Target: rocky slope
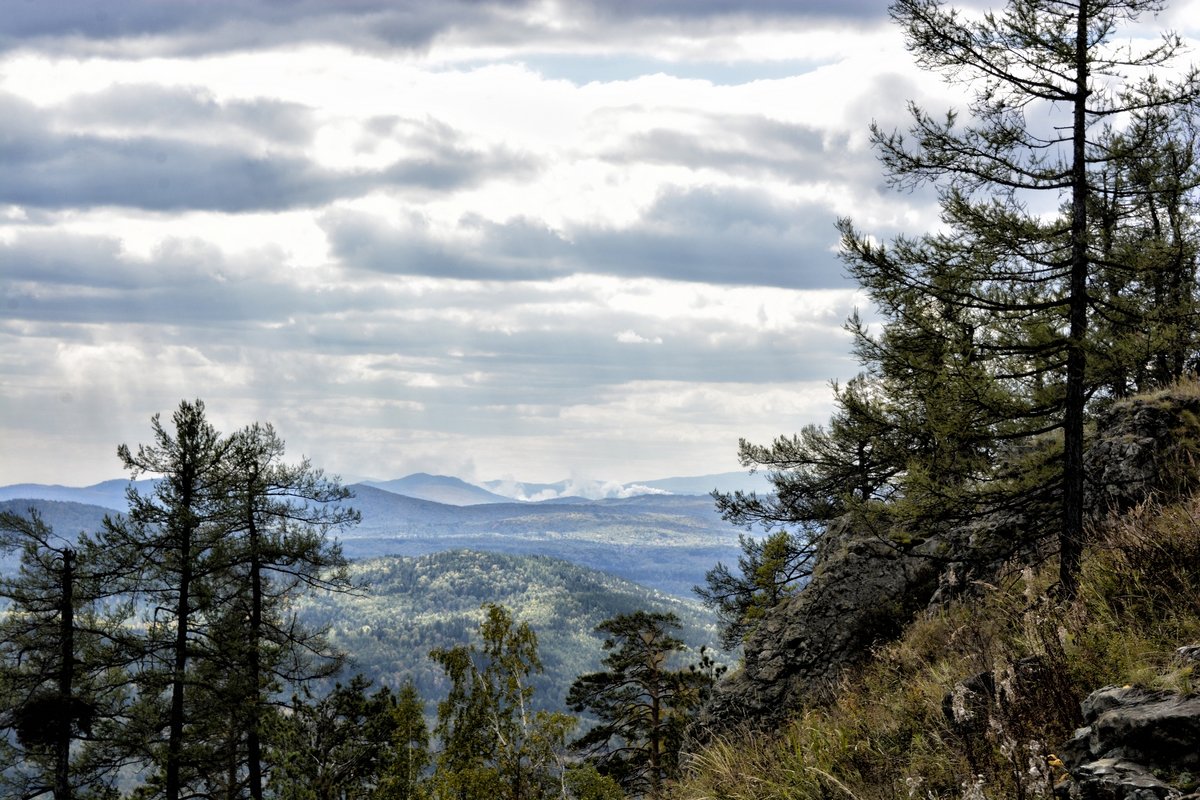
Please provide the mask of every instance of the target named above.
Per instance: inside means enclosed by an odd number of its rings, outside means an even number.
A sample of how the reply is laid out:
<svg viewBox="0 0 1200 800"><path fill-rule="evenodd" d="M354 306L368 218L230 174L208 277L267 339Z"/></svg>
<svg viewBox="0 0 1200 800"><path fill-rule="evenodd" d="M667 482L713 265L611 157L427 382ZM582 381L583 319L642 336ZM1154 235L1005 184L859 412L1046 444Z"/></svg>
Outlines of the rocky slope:
<svg viewBox="0 0 1200 800"><path fill-rule="evenodd" d="M744 728L777 731L806 708L830 701L846 668L866 661L875 648L897 636L919 611L927 608L947 582L946 561L928 557L935 552L943 555L953 542L980 541L979 530L966 537L961 531L950 535L951 542L933 538L915 549L901 550L876 537L837 526L831 528L809 585L795 597L771 612L745 641L745 668L722 683L692 731L697 743ZM1151 497L1166 500L1184 495L1195 485L1194 457L1200 452L1200 391L1188 387L1118 403L1098 417L1087 457L1089 514L1096 527ZM1108 767L1111 758L1134 763L1125 744L1107 745L1106 734L1094 734L1087 745L1071 745L1062 761L1075 775ZM1164 797L1160 794L1089 794L1093 789L1077 789L1076 797ZM993 524L992 536L1019 529L1020 520L1006 519ZM1094 705L1083 711L1108 731ZM1200 743L1193 739L1193 752L1200 752Z"/></svg>

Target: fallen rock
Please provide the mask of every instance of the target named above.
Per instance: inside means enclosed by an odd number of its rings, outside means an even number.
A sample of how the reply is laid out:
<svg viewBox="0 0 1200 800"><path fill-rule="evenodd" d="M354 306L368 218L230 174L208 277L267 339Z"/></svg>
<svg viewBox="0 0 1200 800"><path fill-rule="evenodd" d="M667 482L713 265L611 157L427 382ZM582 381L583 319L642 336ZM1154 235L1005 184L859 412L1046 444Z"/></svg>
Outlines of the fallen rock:
<svg viewBox="0 0 1200 800"><path fill-rule="evenodd" d="M1087 763L1072 772L1073 781L1059 796L1079 800L1169 800L1182 797L1182 793L1164 783L1150 773L1140 764L1116 758L1106 758Z"/></svg>
<svg viewBox="0 0 1200 800"><path fill-rule="evenodd" d="M1188 697L1171 692L1146 690L1134 687L1109 686L1092 693L1081 705L1085 724L1059 754L1071 778L1062 788L1060 796L1077 800L1159 800L1163 798L1183 798L1185 789L1179 785L1194 782L1192 776L1200 766L1200 697Z"/></svg>

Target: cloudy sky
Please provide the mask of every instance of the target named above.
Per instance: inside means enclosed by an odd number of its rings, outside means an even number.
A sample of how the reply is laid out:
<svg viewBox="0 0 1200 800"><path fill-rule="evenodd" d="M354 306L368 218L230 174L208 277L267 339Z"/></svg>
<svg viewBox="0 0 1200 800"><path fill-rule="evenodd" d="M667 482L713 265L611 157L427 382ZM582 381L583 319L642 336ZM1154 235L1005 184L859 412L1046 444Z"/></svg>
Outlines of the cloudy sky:
<svg viewBox="0 0 1200 800"><path fill-rule="evenodd" d="M354 479L431 471L477 480L591 478L625 481L736 470L736 439L765 440L827 418L830 381L856 372L840 325L862 299L842 276L833 222L845 214L879 236L928 229L937 219L927 196L890 192L867 145L867 125L903 125L907 98L941 109L956 100L935 78L915 71L879 0L6 0L0 39L0 484L31 481L82 485L122 475L115 446L148 441L150 416L199 396L222 431L257 420L273 422L296 455ZM1197 38L1200 2L1175 3L1157 22Z"/></svg>

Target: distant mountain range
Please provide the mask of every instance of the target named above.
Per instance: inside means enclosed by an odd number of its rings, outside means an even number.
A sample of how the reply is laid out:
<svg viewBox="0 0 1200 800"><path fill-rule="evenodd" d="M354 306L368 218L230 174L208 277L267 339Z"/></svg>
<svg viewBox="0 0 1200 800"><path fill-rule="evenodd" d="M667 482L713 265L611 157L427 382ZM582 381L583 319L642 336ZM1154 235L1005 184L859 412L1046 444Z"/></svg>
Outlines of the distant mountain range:
<svg viewBox="0 0 1200 800"><path fill-rule="evenodd" d="M143 492L149 491L155 485L153 480L130 481L123 479L115 479L84 487L69 487L58 485L35 484L31 483L17 484L0 487L0 501L20 499L32 499L75 503L98 506L108 509L123 511L127 509L126 490L131 484Z"/></svg>
<svg viewBox="0 0 1200 800"><path fill-rule="evenodd" d="M559 501L584 502L605 499L622 499L641 495L664 494L706 496L714 490L729 492L737 490L767 492L772 488L764 475L735 472L693 477L676 477L623 484L591 480L565 480L552 483L531 483L512 480L499 480L473 484L456 477L418 473L387 481L362 480L362 485L417 499L455 506L466 506L498 503ZM127 508L125 492L131 481L115 479L84 487L23 483L0 487L0 501L15 499L35 499L82 503L123 511ZM142 480L131 483L142 491L148 491L154 480Z"/></svg>
<svg viewBox="0 0 1200 800"><path fill-rule="evenodd" d="M417 499L426 500L449 505L462 506L512 502L512 497L493 493L484 488L466 482L456 477L431 475L426 473L417 473L401 478L382 482L366 481L362 484L393 493Z"/></svg>
<svg viewBox="0 0 1200 800"><path fill-rule="evenodd" d="M354 484L352 505L362 513L362 524L341 534L344 552L353 559L392 555L415 556L460 549L517 555L544 555L595 568L676 596L691 596L691 590L717 562L734 563L739 553L737 538L740 531L720 518L707 491L720 483L720 476L652 482L677 487L705 485L704 494L667 494L665 488L649 487L657 492L599 499L563 495L539 502L519 502L451 477L417 474L393 481ZM0 508L20 512L33 505L58 532L64 535L99 528L105 515L125 509L124 481L112 481L81 488L28 484L0 487ZM152 482L142 481L137 488L147 490ZM427 497L441 497L455 502L435 501Z"/></svg>

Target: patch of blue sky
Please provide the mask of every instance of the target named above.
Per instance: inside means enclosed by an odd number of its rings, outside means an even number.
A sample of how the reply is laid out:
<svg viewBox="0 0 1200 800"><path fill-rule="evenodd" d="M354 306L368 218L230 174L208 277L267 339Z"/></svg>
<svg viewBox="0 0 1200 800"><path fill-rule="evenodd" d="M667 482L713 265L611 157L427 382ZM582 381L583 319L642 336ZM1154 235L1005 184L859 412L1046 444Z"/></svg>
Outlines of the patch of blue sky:
<svg viewBox="0 0 1200 800"><path fill-rule="evenodd" d="M589 83L627 81L651 75L662 74L686 80L703 80L717 86L735 86L763 80L780 80L804 74L831 62L803 59L749 61L674 61L624 56L549 54L522 58L521 63L548 80L566 80L580 87Z"/></svg>

